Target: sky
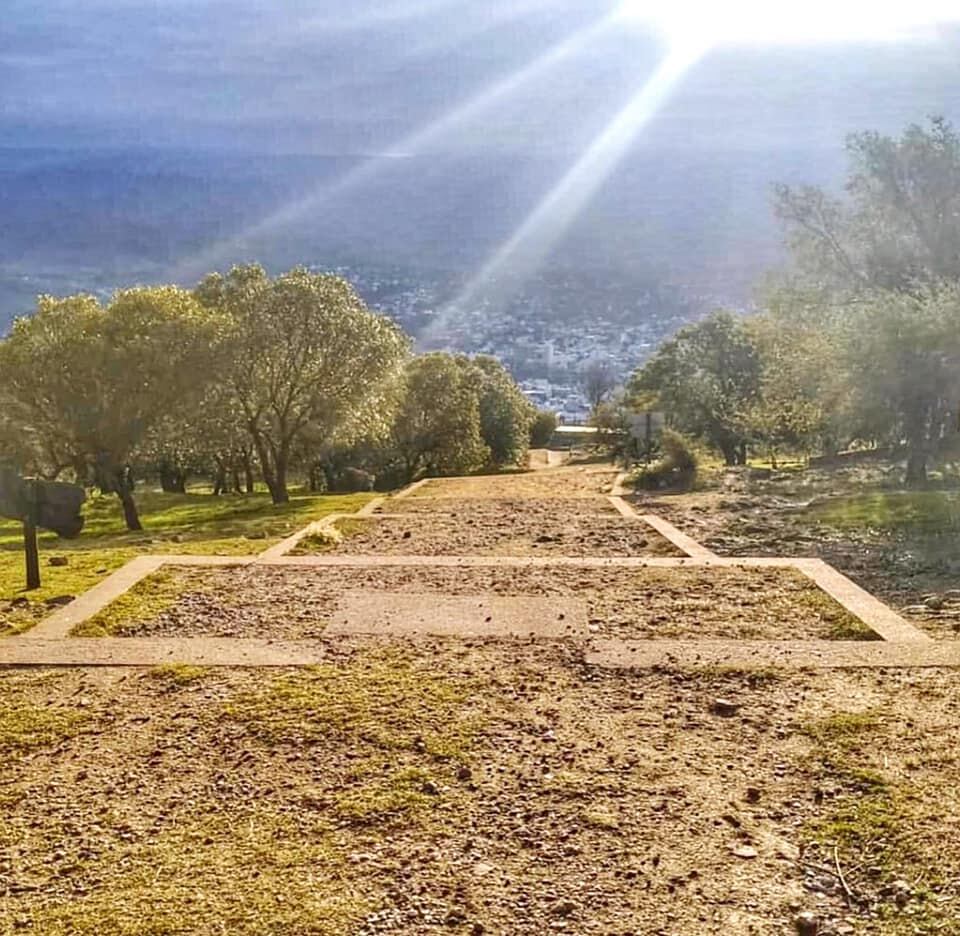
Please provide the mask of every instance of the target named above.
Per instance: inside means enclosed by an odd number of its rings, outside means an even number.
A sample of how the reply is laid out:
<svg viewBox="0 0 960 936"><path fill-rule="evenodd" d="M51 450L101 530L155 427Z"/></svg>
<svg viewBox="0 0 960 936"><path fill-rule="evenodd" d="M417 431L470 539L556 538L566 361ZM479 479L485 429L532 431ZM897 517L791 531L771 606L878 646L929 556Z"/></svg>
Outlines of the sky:
<svg viewBox="0 0 960 936"><path fill-rule="evenodd" d="M285 153L376 153L400 156L435 151L579 154L609 124L652 75L671 41L645 16L623 16L617 2L602 0L337 0L4 0L0 34L0 145L223 147ZM904 40L792 44L724 45L707 51L687 68L639 139L654 146L744 148L837 147L850 130L873 128L892 133L935 112L960 119L960 35L954 23ZM677 8L690 23L697 13L696 0L634 4L633 12ZM440 132L422 133L439 122Z"/></svg>

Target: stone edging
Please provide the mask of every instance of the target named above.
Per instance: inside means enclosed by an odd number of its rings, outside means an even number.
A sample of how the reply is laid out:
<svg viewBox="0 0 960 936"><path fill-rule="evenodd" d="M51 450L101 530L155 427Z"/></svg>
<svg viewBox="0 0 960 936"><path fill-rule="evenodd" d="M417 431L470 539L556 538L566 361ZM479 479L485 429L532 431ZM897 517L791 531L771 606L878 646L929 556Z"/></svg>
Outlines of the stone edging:
<svg viewBox="0 0 960 936"><path fill-rule="evenodd" d="M334 513L312 523L255 556L209 556L149 555L136 558L35 626L27 635L0 640L0 665L149 665L171 661L230 666L300 666L319 662L333 638L305 641L199 638L69 638L70 631L163 566L208 567L251 566L304 568L408 566L412 567L611 568L762 567L798 570L880 637L880 641L775 641L685 640L591 641L584 656L588 665L630 669L660 666L897 667L960 666L960 643L937 642L828 564L815 558L719 557L660 517L640 514L621 497L626 474L619 474L607 499L624 518L645 522L687 555L680 557L548 557L448 556L292 556L288 554L304 537L349 516L373 516L387 498L374 498L354 514ZM432 479L421 479L392 496L406 498Z"/></svg>

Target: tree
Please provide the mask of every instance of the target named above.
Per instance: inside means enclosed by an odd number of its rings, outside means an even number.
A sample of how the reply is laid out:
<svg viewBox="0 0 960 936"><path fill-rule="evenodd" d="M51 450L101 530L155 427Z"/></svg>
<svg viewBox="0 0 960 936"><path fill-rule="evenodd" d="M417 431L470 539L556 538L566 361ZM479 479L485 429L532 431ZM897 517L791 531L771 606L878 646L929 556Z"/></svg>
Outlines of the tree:
<svg viewBox="0 0 960 936"><path fill-rule="evenodd" d="M670 425L682 432L704 440L721 452L728 465L745 463L748 437L745 427L745 413L757 398L760 388L761 364L752 338L742 319L720 310L698 323L684 327L671 339L664 343L649 361L632 376L628 390L636 408L662 408Z"/></svg>
<svg viewBox="0 0 960 936"><path fill-rule="evenodd" d="M41 297L34 315L16 320L9 336L0 343L0 371L4 378L4 391L15 403L21 415L21 431L42 449L70 462L82 480L90 469L101 490L118 494L129 530L142 529L133 495L129 466L139 447L158 424L176 410L189 410L200 396L212 370L222 328L222 320L202 308L188 292L171 286L120 290L105 307L91 296Z"/></svg>
<svg viewBox="0 0 960 936"><path fill-rule="evenodd" d="M834 347L842 349L849 377L851 437L906 445L908 452L906 478L909 484L923 482L929 457L938 450L958 400L952 374L956 371L957 299L960 286L960 138L946 120L934 117L927 128L912 124L897 140L873 132L853 135L847 140L851 163L845 199L831 198L818 188L777 188L775 209L786 229L800 286L817 299L816 319Z"/></svg>
<svg viewBox="0 0 960 936"><path fill-rule="evenodd" d="M768 312L747 319L746 324L757 351L761 368L759 392L745 409L744 420L749 435L764 448L773 462L782 450L807 453L817 448L834 453L851 430L850 382L847 362L837 328L821 315L816 322L807 321L804 314L803 296L782 291L769 297Z"/></svg>
<svg viewBox="0 0 960 936"><path fill-rule="evenodd" d="M530 432L530 447L535 448L544 448L549 444L557 428L558 420L555 411L541 410L536 413Z"/></svg>
<svg viewBox="0 0 960 936"><path fill-rule="evenodd" d="M140 454L147 474L157 476L165 493L185 493L187 480L192 474L208 474L212 476L213 495L220 495L228 490L253 492L254 480L252 444L237 403L229 384L216 379L208 385L202 398L188 411L179 410L165 418L150 434Z"/></svg>
<svg viewBox="0 0 960 936"><path fill-rule="evenodd" d="M271 280L260 266L235 267L226 277L212 273L197 287L196 296L206 305L223 311L231 322L229 380L274 503L288 502L288 479L291 460L306 435L334 444L367 433L376 422L389 420L391 399L410 345L405 335L387 317L370 312L347 281L333 274L314 274L300 267Z"/></svg>
<svg viewBox="0 0 960 936"><path fill-rule="evenodd" d="M404 479L409 482L422 474L463 474L480 468L490 459L490 451L482 438L479 405L480 382L477 370L463 365L465 359L441 352L434 352L415 357L406 368L403 396L396 415L392 433L392 445L401 464Z"/></svg>
<svg viewBox="0 0 960 936"><path fill-rule="evenodd" d="M785 185L775 187L775 213L784 224L795 263L809 282L848 294L873 289L912 292L940 281L960 282L960 138L947 120L932 117L928 128L911 124L898 140L870 131L849 136L846 144L851 163L844 200L833 198L819 188L807 185L798 189Z"/></svg>
<svg viewBox="0 0 960 936"><path fill-rule="evenodd" d="M610 363L602 358L593 358L585 364L581 371L580 377L581 387L589 405L592 416L596 414L598 409L603 402L607 400L617 385L616 375Z"/></svg>
<svg viewBox="0 0 960 936"><path fill-rule="evenodd" d="M883 293L854 310L855 320L845 351L856 379L852 388L856 432L861 438L907 444L906 483L921 484L926 480L927 463L956 428L960 398L960 287L954 286L927 290L916 296Z"/></svg>
<svg viewBox="0 0 960 936"><path fill-rule="evenodd" d="M522 464L530 445L530 432L536 412L509 373L497 359L486 355L478 355L471 359L460 359L461 366L476 368L480 376L479 398L478 402L482 437L490 452L491 460L498 466Z"/></svg>

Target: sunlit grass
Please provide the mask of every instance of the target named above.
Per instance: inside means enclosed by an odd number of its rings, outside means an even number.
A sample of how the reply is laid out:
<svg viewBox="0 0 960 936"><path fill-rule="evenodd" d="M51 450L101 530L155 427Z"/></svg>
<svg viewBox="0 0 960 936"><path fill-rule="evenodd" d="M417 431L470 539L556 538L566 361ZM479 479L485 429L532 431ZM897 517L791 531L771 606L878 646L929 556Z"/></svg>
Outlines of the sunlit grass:
<svg viewBox="0 0 960 936"><path fill-rule="evenodd" d="M810 515L822 523L844 529L872 530L886 533L919 536L938 536L956 534L960 529L960 493L944 491L906 491L902 492L878 492L834 499L813 508Z"/></svg>
<svg viewBox="0 0 960 936"><path fill-rule="evenodd" d="M148 553L238 555L256 554L306 524L334 512L348 513L356 510L371 499L371 494L327 495L293 492L289 504L274 506L266 493L214 497L206 493L171 494L142 490L136 495L144 530L134 534L125 530L118 498L93 495L84 508L86 523L82 536L69 542L47 532L40 535L42 588L28 593L23 592L24 578L20 524L0 520L0 634L9 635L29 628L49 610L44 603L54 597L79 595L136 556ZM53 567L47 563L52 556L65 557L66 565ZM15 599L26 599L13 608L8 605Z"/></svg>

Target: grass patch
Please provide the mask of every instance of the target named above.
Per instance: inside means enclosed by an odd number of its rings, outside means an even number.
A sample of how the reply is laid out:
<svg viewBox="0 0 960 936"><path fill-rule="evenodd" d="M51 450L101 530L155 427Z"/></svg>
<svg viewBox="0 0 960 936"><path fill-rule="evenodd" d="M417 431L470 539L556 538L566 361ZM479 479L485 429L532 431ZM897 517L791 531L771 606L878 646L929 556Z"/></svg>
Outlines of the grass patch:
<svg viewBox="0 0 960 936"><path fill-rule="evenodd" d="M269 936L296 934L335 936L357 931L364 916L377 906L368 888L350 879L351 866L319 817L278 815L262 805L242 816L201 815L171 826L155 837L124 846L121 860L98 866L98 887L70 895L68 900L42 906L36 900L27 907L25 931L54 936L182 936L193 932L254 933Z"/></svg>
<svg viewBox="0 0 960 936"><path fill-rule="evenodd" d="M331 513L350 513L371 500L373 494L327 495L293 492L289 504L274 506L266 493L215 497L205 493L169 494L143 490L136 494L145 532L126 532L118 499L112 496L92 496L85 506L86 527L80 537L68 542L46 532L40 536L43 588L25 593L20 524L0 520L0 636L24 631L41 619L49 610L45 603L54 597L79 595L136 556L151 553L246 555L258 553L292 532ZM53 554L67 559L66 566L50 567L45 562Z"/></svg>
<svg viewBox="0 0 960 936"><path fill-rule="evenodd" d="M194 683L205 677L209 671L209 668L182 663L166 663L152 667L148 672L149 678L171 688L183 687Z"/></svg>
<svg viewBox="0 0 960 936"><path fill-rule="evenodd" d="M185 581L181 570L161 569L138 583L90 618L77 624L70 633L73 637L106 637L121 634L137 623L153 618L174 604L185 588Z"/></svg>
<svg viewBox="0 0 960 936"><path fill-rule="evenodd" d="M305 555L326 552L334 549L347 537L360 534L369 530L377 521L371 518L363 518L345 517L336 520L332 525L311 533L301 539L291 553L293 555Z"/></svg>
<svg viewBox="0 0 960 936"><path fill-rule="evenodd" d="M812 582L808 587L798 591L794 597L798 603L821 621L828 629L827 638L833 640L880 640L879 636L861 620L846 609Z"/></svg>
<svg viewBox="0 0 960 936"><path fill-rule="evenodd" d="M900 492L879 492L832 499L812 507L808 516L820 522L843 530L869 530L884 533L923 537L955 535L960 531L960 493L953 491L904 491Z"/></svg>
<svg viewBox="0 0 960 936"><path fill-rule="evenodd" d="M47 705L36 705L22 693L7 686L0 695L0 753L7 754L23 753L57 744L77 734L90 716L84 709L56 708Z"/></svg>
<svg viewBox="0 0 960 936"><path fill-rule="evenodd" d="M430 772L418 767L406 767L399 770L392 771L382 778L368 778L362 785L344 792L336 798L333 805L335 814L350 823L362 825L378 823L410 815L436 806L439 787Z"/></svg>
<svg viewBox="0 0 960 936"><path fill-rule="evenodd" d="M805 826L806 854L812 860L830 864L837 859L846 870L849 885L860 907L871 912L860 920L857 932L898 936L952 932L955 923L948 855L943 854L943 829L937 817L953 795L953 780L933 770L928 784L903 781L889 771L884 752L900 719L875 711L838 713L806 724L803 731L816 742L817 770L834 791L823 803L820 815ZM904 896L903 886L895 882L909 882Z"/></svg>
<svg viewBox="0 0 960 936"><path fill-rule="evenodd" d="M356 667L318 666L281 677L263 688L241 694L226 704L226 716L244 724L252 734L272 744L317 742L335 737L351 743L361 742L380 750L413 751L439 759L465 758L474 741L477 725L468 705L472 687L469 680L441 679L390 652L361 669Z"/></svg>
<svg viewBox="0 0 960 936"><path fill-rule="evenodd" d="M786 672L772 667L755 666L755 667L736 664L711 664L696 668L698 673L711 678L741 681L751 688L757 688L768 685L783 679Z"/></svg>
<svg viewBox="0 0 960 936"><path fill-rule="evenodd" d="M872 710L865 712L842 712L806 723L803 730L810 737L823 747L834 747L844 752L859 748L864 742L864 737L880 726L880 715Z"/></svg>

